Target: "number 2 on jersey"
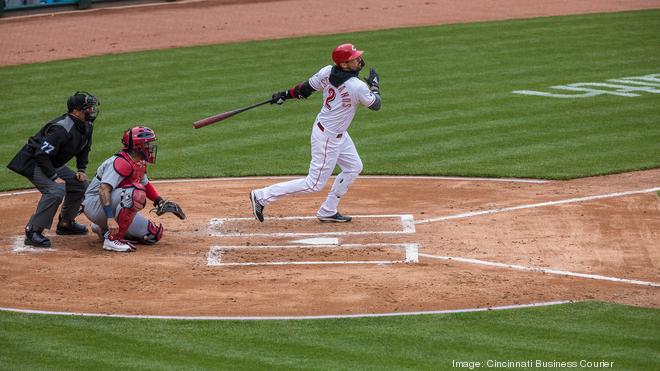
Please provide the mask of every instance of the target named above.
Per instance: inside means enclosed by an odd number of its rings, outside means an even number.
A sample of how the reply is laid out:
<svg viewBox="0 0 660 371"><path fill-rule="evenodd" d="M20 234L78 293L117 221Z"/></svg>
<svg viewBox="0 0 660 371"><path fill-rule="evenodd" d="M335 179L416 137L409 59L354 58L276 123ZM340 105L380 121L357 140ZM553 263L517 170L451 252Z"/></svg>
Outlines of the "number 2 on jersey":
<svg viewBox="0 0 660 371"><path fill-rule="evenodd" d="M325 105L329 110L331 109L330 102L331 102L335 99L336 95L336 91L332 88L329 88L328 91L328 95L326 99L325 100Z"/></svg>

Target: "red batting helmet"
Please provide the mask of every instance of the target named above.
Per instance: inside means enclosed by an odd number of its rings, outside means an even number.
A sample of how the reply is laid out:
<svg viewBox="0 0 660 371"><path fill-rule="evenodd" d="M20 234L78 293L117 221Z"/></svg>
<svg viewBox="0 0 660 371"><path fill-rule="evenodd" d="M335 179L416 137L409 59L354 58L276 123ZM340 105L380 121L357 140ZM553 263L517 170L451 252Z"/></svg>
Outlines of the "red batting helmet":
<svg viewBox="0 0 660 371"><path fill-rule="evenodd" d="M359 57L363 54L363 51L359 50L352 44L343 44L338 46L333 50L332 54L332 58L334 62L338 65L341 63L350 61Z"/></svg>
<svg viewBox="0 0 660 371"><path fill-rule="evenodd" d="M131 151L131 150L141 154L144 160L150 163L154 163L156 159L157 145L154 143L157 138L155 132L150 128L143 126L137 126L125 131L123 135L122 142L124 146L123 150Z"/></svg>

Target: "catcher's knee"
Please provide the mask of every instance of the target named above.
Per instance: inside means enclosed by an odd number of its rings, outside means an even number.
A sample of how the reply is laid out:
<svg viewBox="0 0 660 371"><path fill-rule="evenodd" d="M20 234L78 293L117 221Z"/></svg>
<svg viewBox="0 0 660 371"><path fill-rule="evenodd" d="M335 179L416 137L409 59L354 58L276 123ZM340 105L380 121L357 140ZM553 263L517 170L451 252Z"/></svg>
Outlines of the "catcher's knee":
<svg viewBox="0 0 660 371"><path fill-rule="evenodd" d="M125 188L127 189L122 189L120 203L121 208L115 218L119 228L117 232L111 236L111 239L121 239L125 236L137 213L144 208L146 201L146 191L135 188Z"/></svg>
<svg viewBox="0 0 660 371"><path fill-rule="evenodd" d="M146 191L136 188L127 188L122 191L120 204L123 209L128 209L137 212L141 210L145 207L146 203Z"/></svg>
<svg viewBox="0 0 660 371"><path fill-rule="evenodd" d="M142 244L152 245L159 241L162 237L164 229L162 224L157 225L149 220L147 228L148 231L147 234L143 236L139 239Z"/></svg>

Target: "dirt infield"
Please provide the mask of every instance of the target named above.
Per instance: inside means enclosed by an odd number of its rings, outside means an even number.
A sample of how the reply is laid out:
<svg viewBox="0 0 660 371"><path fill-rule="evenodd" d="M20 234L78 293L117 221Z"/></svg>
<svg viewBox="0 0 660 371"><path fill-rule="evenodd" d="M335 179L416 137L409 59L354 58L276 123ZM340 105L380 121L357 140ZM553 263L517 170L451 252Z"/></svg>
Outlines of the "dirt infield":
<svg viewBox="0 0 660 371"><path fill-rule="evenodd" d="M261 315L313 315L453 309L529 303L558 300L600 300L660 308L659 288L632 281L659 282L660 199L651 188L660 186L660 169L641 172L560 182L535 183L461 179L360 177L343 203L342 210L357 217L351 224L322 224L312 218L295 220L291 217L312 216L323 197L319 194L287 199L269 206L264 224L251 219L248 190L276 181L272 179L232 179L156 184L163 194L181 201L190 218L181 223L174 216L161 219L166 227L165 239L155 247L142 247L132 254L106 253L93 236L53 236L54 250L22 251L20 231L39 195L32 193L0 197L0 212L5 220L0 230L0 306L44 310L127 314L256 316ZM464 258L529 267L537 267L630 280L616 282L490 266L439 257ZM291 263L298 264L225 266L211 264L213 247L237 246L241 249L227 249L218 261L222 263ZM404 261L403 243L418 245L419 263L371 263L375 261ZM331 246L307 245L300 241L320 238L338 240ZM400 215L412 215L414 231L404 232ZM306 262L334 262L339 264L300 264ZM626 196L619 192L640 191ZM528 205L516 210L502 209ZM199 196L190 196L193 187ZM211 221L222 217L223 224Z"/></svg>
<svg viewBox="0 0 660 371"><path fill-rule="evenodd" d="M548 0L540 1L518 0L472 0L466 1L444 0L362 0L358 2L348 1L273 0L267 1L243 0L219 0L205 1L193 0L139 7L106 8L58 13L28 17L0 18L0 66L30 63L112 53L218 43L281 38L433 24L456 23L560 15L660 8L658 0Z"/></svg>
<svg viewBox="0 0 660 371"><path fill-rule="evenodd" d="M357 216L351 224L323 225L312 217L324 194L285 199L268 207L263 225L251 219L248 190L277 181L271 178L222 179L157 183L161 193L181 203L189 217L184 223L171 216L160 219L166 227L165 239L155 247L142 247L132 254L106 253L93 236L63 237L51 234L55 249L30 250L23 247L21 230L37 202L37 192L0 193L0 307L80 312L195 316L315 315L396 312L469 308L563 300L599 300L660 308L660 249L660 201L654 189L660 186L660 169L562 182L531 182L520 180L360 177L342 203L342 212ZM0 65L7 65L156 48L416 25L649 8L659 7L657 1L580 0L532 2L528 1L363 1L349 13L337 3L295 0L218 6L207 2L185 2L130 10L114 9L0 20L1 33L16 36L0 38ZM77 34L88 47L82 54L70 48L68 35ZM38 35L51 34L47 43Z"/></svg>

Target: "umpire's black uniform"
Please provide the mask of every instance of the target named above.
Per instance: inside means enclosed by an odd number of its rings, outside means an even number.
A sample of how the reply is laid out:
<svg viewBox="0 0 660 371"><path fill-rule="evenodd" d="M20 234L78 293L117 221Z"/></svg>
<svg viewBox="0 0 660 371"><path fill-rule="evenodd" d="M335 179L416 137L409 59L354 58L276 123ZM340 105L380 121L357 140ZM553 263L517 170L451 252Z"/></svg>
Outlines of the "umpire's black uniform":
<svg viewBox="0 0 660 371"><path fill-rule="evenodd" d="M50 241L42 233L43 229L50 229L59 205L63 202L56 234L87 234L87 228L74 220L78 214L88 183L86 179L79 179L76 173L66 165L72 158L76 157L77 170L84 174L88 163L88 156L92 142L93 123L97 113L98 100L93 95L83 92L78 92L68 99L69 112L49 122L36 134L29 139L27 144L22 148L9 164L8 168L24 176L33 183L42 194L35 213L31 217L26 227L25 244L41 247L50 247ZM59 178L64 180L64 185L55 181Z"/></svg>

